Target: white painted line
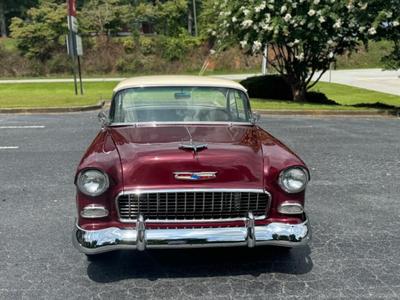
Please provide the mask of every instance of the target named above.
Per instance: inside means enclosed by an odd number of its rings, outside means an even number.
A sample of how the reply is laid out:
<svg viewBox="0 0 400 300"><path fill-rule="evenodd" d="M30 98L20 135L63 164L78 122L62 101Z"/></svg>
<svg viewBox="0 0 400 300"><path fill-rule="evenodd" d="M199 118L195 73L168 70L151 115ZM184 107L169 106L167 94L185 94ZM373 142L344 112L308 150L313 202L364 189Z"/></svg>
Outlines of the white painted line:
<svg viewBox="0 0 400 300"><path fill-rule="evenodd" d="M19 147L17 146L0 146L0 150L8 150L19 149Z"/></svg>
<svg viewBox="0 0 400 300"><path fill-rule="evenodd" d="M28 125L26 126L0 126L0 129L42 129L46 127L42 125Z"/></svg>

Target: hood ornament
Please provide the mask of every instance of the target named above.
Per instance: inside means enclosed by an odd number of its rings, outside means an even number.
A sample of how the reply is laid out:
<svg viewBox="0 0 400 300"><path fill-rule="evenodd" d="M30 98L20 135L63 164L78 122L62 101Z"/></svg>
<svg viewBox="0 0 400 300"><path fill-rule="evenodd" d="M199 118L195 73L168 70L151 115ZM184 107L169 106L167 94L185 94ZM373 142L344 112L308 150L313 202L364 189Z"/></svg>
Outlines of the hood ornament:
<svg viewBox="0 0 400 300"><path fill-rule="evenodd" d="M176 180L188 180L193 181L208 180L215 179L216 177L217 172L175 172L173 173Z"/></svg>
<svg viewBox="0 0 400 300"><path fill-rule="evenodd" d="M180 144L179 149L186 150L193 150L196 155L199 151L209 148L207 144L196 144L191 141L188 143L186 143Z"/></svg>

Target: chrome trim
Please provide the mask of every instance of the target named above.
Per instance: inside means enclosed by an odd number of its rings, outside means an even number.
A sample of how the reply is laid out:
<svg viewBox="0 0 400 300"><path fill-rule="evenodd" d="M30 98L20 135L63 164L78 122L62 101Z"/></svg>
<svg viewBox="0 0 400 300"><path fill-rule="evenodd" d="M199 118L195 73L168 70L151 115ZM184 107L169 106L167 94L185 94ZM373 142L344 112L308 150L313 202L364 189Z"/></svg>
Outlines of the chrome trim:
<svg viewBox="0 0 400 300"><path fill-rule="evenodd" d="M192 248L215 247L245 246L249 247L265 245L271 245L287 247L303 246L311 240L311 230L307 216L303 223L297 224L291 224L276 222L265 225L255 226L250 215L248 217L249 221L243 223L243 227L196 228L188 229L145 229L144 222L139 221L136 229L125 229L113 227L97 230L86 230L76 225L74 229L72 238L74 246L80 251L86 254L97 254L116 250L129 249L143 250L147 249L174 248Z"/></svg>
<svg viewBox="0 0 400 300"><path fill-rule="evenodd" d="M200 151L204 150L208 148L208 144L194 144L191 140L189 145L189 143L184 143L180 144L179 149L184 150L193 150L196 155L199 151Z"/></svg>
<svg viewBox="0 0 400 300"><path fill-rule="evenodd" d="M133 223L138 221L134 219L130 220L121 219L120 213L118 207L118 197L126 195L139 195L142 193L159 193L200 192L239 192L260 193L264 193L268 195L268 200L266 211L269 211L271 206L272 200L272 195L267 191L263 189L236 189L204 188L195 188L191 189L141 189L122 191L118 193L114 200L119 222L124 223ZM245 221L247 218L225 218L223 219L188 219L184 220L180 219L171 219L167 220L151 219L146 222L150 223L213 223L217 222L219 223L237 221ZM261 220L265 219L268 215L264 215L260 216L254 217L255 220ZM157 198L158 201L158 195Z"/></svg>
<svg viewBox="0 0 400 300"><path fill-rule="evenodd" d="M109 214L109 212L104 206L96 204L91 204L86 206L81 210L80 215L83 218L89 219L102 218L107 217ZM103 213L103 215L99 216L91 216L85 215L86 211L88 211L89 210L93 210L102 211Z"/></svg>
<svg viewBox="0 0 400 300"><path fill-rule="evenodd" d="M146 246L146 239L145 235L146 231L143 216L140 215L138 218L136 225L137 237L137 248L140 252L141 251L145 250Z"/></svg>
<svg viewBox="0 0 400 300"><path fill-rule="evenodd" d="M173 172L174 176L175 179L180 180L186 180L193 181L200 180L198 181L207 180L211 180L216 178L216 176L217 172L192 172L188 171L186 172L182 171L180 172ZM199 176L200 178L193 178L191 176L193 176ZM202 178L201 179L202 175L203 176L208 178ZM190 175L189 177L183 175Z"/></svg>
<svg viewBox="0 0 400 300"><path fill-rule="evenodd" d="M208 121L203 122L199 121L186 121L166 122L155 121L151 122L120 122L112 123L108 124L108 127L125 126L130 126L143 127L147 126L168 125L227 125L231 126L236 125L255 126L252 122L238 122L220 121L216 121L212 122Z"/></svg>
<svg viewBox="0 0 400 300"><path fill-rule="evenodd" d="M309 173L307 169L301 166L291 166L281 171L278 178L278 183L282 190L286 192L287 193L292 194L299 193L305 190L310 179ZM290 191L284 186L282 180L284 173L292 169L298 169L302 170L305 174L307 179L307 181L301 190L295 191L296 192Z"/></svg>
<svg viewBox="0 0 400 300"><path fill-rule="evenodd" d="M255 219L252 213L250 212L249 211L246 222L247 234L247 245L249 248L253 248L255 245L256 240L255 233Z"/></svg>
<svg viewBox="0 0 400 300"><path fill-rule="evenodd" d="M296 202L290 201L285 201L279 205L277 209L279 213L287 215L297 215L302 214L304 213L304 209L302 204ZM288 206L296 206L300 208L301 210L301 212L296 213L292 213L282 212L281 209Z"/></svg>

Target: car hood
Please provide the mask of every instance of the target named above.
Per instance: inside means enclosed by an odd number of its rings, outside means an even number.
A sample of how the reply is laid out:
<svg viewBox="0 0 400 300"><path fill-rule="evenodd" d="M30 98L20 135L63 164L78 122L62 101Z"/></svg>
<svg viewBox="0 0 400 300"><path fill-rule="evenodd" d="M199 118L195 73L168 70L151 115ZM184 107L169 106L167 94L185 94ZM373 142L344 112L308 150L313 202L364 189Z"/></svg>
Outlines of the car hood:
<svg viewBox="0 0 400 300"><path fill-rule="evenodd" d="M125 190L144 189L204 188L228 188L259 189L263 188L263 161L262 148L258 138L256 128L252 126L204 125L156 125L158 126L135 127L131 126L121 127L110 127L109 131L120 155ZM216 172L216 177L208 180L190 180L175 179L174 172ZM181 149L181 144L207 144L207 148L197 151Z"/></svg>

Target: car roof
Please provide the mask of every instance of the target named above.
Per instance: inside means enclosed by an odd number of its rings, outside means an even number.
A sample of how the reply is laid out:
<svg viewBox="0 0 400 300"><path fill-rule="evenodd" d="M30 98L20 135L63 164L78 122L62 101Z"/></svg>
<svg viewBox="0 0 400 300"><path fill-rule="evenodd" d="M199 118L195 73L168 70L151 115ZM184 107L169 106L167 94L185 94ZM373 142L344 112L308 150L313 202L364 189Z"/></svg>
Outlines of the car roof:
<svg viewBox="0 0 400 300"><path fill-rule="evenodd" d="M114 92L129 88L148 87L155 87L178 86L203 87L220 87L238 89L246 92L246 89L242 85L237 82L220 78L213 77L207 76L197 76L175 75L165 75L161 76L147 76L135 77L123 80L114 88Z"/></svg>

